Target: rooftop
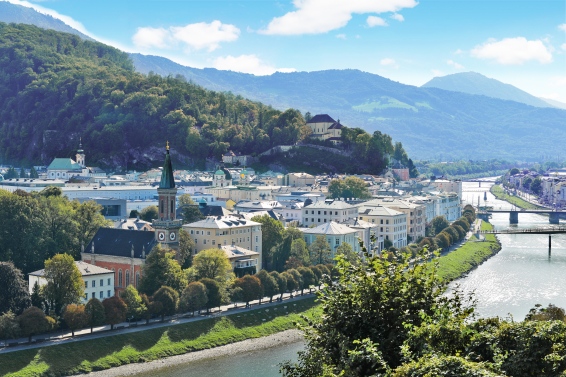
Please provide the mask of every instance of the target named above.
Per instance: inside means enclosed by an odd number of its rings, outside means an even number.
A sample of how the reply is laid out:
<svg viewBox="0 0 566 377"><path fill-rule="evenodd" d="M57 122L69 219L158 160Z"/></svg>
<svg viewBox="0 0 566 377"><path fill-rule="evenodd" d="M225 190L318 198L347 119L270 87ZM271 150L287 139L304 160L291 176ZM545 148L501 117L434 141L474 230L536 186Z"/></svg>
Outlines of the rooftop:
<svg viewBox="0 0 566 377"><path fill-rule="evenodd" d="M110 270L97 266L81 261L74 261L75 264L81 273L82 277L87 276L105 274L114 274L113 270ZM40 276L40 277L45 275L45 269L32 272L28 275L36 276Z"/></svg>

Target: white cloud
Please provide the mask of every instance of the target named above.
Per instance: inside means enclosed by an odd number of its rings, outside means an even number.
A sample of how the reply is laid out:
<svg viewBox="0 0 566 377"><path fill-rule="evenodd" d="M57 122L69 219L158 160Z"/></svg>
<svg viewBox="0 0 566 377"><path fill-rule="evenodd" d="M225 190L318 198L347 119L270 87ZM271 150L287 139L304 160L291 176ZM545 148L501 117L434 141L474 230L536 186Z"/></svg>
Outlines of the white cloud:
<svg viewBox="0 0 566 377"><path fill-rule="evenodd" d="M338 34L337 33L336 38L346 40L347 38L345 34Z"/></svg>
<svg viewBox="0 0 566 377"><path fill-rule="evenodd" d="M464 69L464 66L458 63L453 61L454 60L449 60L448 59L447 64L459 70Z"/></svg>
<svg viewBox="0 0 566 377"><path fill-rule="evenodd" d="M368 16L367 21L366 19L367 24L369 27L382 26L388 26L387 22L382 18L381 17L373 16Z"/></svg>
<svg viewBox="0 0 566 377"><path fill-rule="evenodd" d="M566 23L562 24L557 27L561 30L566 32Z"/></svg>
<svg viewBox="0 0 566 377"><path fill-rule="evenodd" d="M418 3L414 0L350 0L346 1L342 0L292 0L296 10L287 13L281 17L277 17L271 20L266 29L259 31L263 34L274 35L291 35L314 34L325 33L345 26L351 19L353 14L358 14L396 12L404 8L410 8L415 7Z"/></svg>
<svg viewBox="0 0 566 377"><path fill-rule="evenodd" d="M391 15L390 18L396 20L403 23L404 19L403 15L402 15L398 13L395 13Z"/></svg>
<svg viewBox="0 0 566 377"><path fill-rule="evenodd" d="M561 45L561 49L565 51L566 51L566 43L565 43Z"/></svg>
<svg viewBox="0 0 566 377"><path fill-rule="evenodd" d="M435 69L434 69L430 72L432 72L433 77L440 77L445 75L445 73L443 71Z"/></svg>
<svg viewBox="0 0 566 377"><path fill-rule="evenodd" d="M463 53L464 51L460 49L457 49L454 53L454 54L459 55Z"/></svg>
<svg viewBox="0 0 566 377"><path fill-rule="evenodd" d="M391 67L396 69L400 67L399 66L395 60L391 58L384 58L380 60L380 65L387 67Z"/></svg>
<svg viewBox="0 0 566 377"><path fill-rule="evenodd" d="M132 38L134 44L139 47L144 48L153 48L151 47L161 48L161 49L170 47L171 39L169 31L163 28L156 28L147 27L143 28L138 28L137 32Z"/></svg>
<svg viewBox="0 0 566 377"><path fill-rule="evenodd" d="M550 81L550 85L556 87L566 87L566 76L555 76Z"/></svg>
<svg viewBox="0 0 566 377"><path fill-rule="evenodd" d="M518 37L514 38L506 38L499 41L491 39L481 45L475 47L471 52L471 56L481 59L487 59L494 60L503 65L518 65L533 60L545 64L552 62L552 54L549 48L540 40L534 40L530 41L523 37Z"/></svg>
<svg viewBox="0 0 566 377"><path fill-rule="evenodd" d="M215 50L220 47L220 43L225 42L231 42L237 40L240 34L240 30L232 24L224 24L217 20L210 23L201 22L179 27L175 26L167 29L146 27L138 28L136 33L132 38L133 43L138 47L143 48L155 47L160 48L170 48L174 47L178 44L183 44L188 47L197 50L206 49L210 52Z"/></svg>
<svg viewBox="0 0 566 377"><path fill-rule="evenodd" d="M230 55L225 57L220 57L214 60L213 64L214 68L221 70L227 70L257 75L259 76L272 74L276 72L295 72L295 68L277 68L265 63L254 54L242 55L235 57Z"/></svg>

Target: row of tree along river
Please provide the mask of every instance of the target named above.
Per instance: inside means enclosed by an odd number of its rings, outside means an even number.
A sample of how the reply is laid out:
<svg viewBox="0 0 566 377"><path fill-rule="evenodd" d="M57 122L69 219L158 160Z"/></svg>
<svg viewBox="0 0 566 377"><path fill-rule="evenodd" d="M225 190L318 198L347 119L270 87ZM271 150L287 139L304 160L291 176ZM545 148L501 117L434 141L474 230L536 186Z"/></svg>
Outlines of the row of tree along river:
<svg viewBox="0 0 566 377"><path fill-rule="evenodd" d="M502 248L500 252L464 277L452 283L450 289L458 285L466 293L474 292L477 302L478 315L483 317L492 316L506 317L511 314L515 320L522 320L531 308L538 303L546 307L549 303L566 308L566 277L563 272L566 268L566 235L552 235L552 257L548 257L548 235L512 235L502 234L497 236L500 241ZM278 364L285 360L296 359L296 352L303 349L303 343L299 342L260 350L255 352L199 361L151 372L151 377L180 376L197 376L201 377L246 376L253 374L269 377L279 376ZM478 182L463 183L463 194L464 204L477 204L479 199L482 206L486 204L496 208L511 209L511 204L496 199L489 191L492 183L481 183L481 189L487 192L485 201L483 192L478 192ZM520 214L518 228L549 227L548 217L534 214ZM494 214L490 222L498 229L505 229L509 227L509 214Z"/></svg>

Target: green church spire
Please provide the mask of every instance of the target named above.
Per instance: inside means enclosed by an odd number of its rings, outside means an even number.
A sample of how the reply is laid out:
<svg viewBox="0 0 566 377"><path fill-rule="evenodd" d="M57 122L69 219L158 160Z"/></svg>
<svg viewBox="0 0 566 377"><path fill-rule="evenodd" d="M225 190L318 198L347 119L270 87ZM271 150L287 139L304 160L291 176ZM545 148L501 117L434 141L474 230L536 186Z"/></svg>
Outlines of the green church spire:
<svg viewBox="0 0 566 377"><path fill-rule="evenodd" d="M168 189L175 188L174 176L172 166L169 149L169 144L167 141L166 147L166 151L165 162L163 167L161 179L160 183L159 188L164 189Z"/></svg>

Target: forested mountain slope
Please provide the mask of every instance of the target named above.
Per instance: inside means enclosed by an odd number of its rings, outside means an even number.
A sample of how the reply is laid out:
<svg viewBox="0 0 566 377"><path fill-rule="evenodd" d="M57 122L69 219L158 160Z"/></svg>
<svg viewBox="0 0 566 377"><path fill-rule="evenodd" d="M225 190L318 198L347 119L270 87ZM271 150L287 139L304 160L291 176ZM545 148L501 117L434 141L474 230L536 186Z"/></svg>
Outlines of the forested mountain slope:
<svg viewBox="0 0 566 377"><path fill-rule="evenodd" d="M311 133L301 113L291 108L283 112L229 93L214 92L177 78L136 73L127 54L97 42L85 41L74 35L41 29L30 25L0 23L0 156L4 162L33 163L49 163L53 157L73 157L81 137L89 164L97 163L110 168L145 168L161 164L165 141L169 140L176 159L184 166L194 166L208 157L219 159L228 149L245 154L259 154L276 145L291 145L303 140ZM345 141L354 157L345 157L333 167L349 166L348 171L380 173L387 163L385 155L394 153L393 141L390 136L377 132L371 136L359 129L344 129ZM336 170L322 158L320 166L310 163L311 172ZM395 150L407 163L409 159L399 143Z"/></svg>

